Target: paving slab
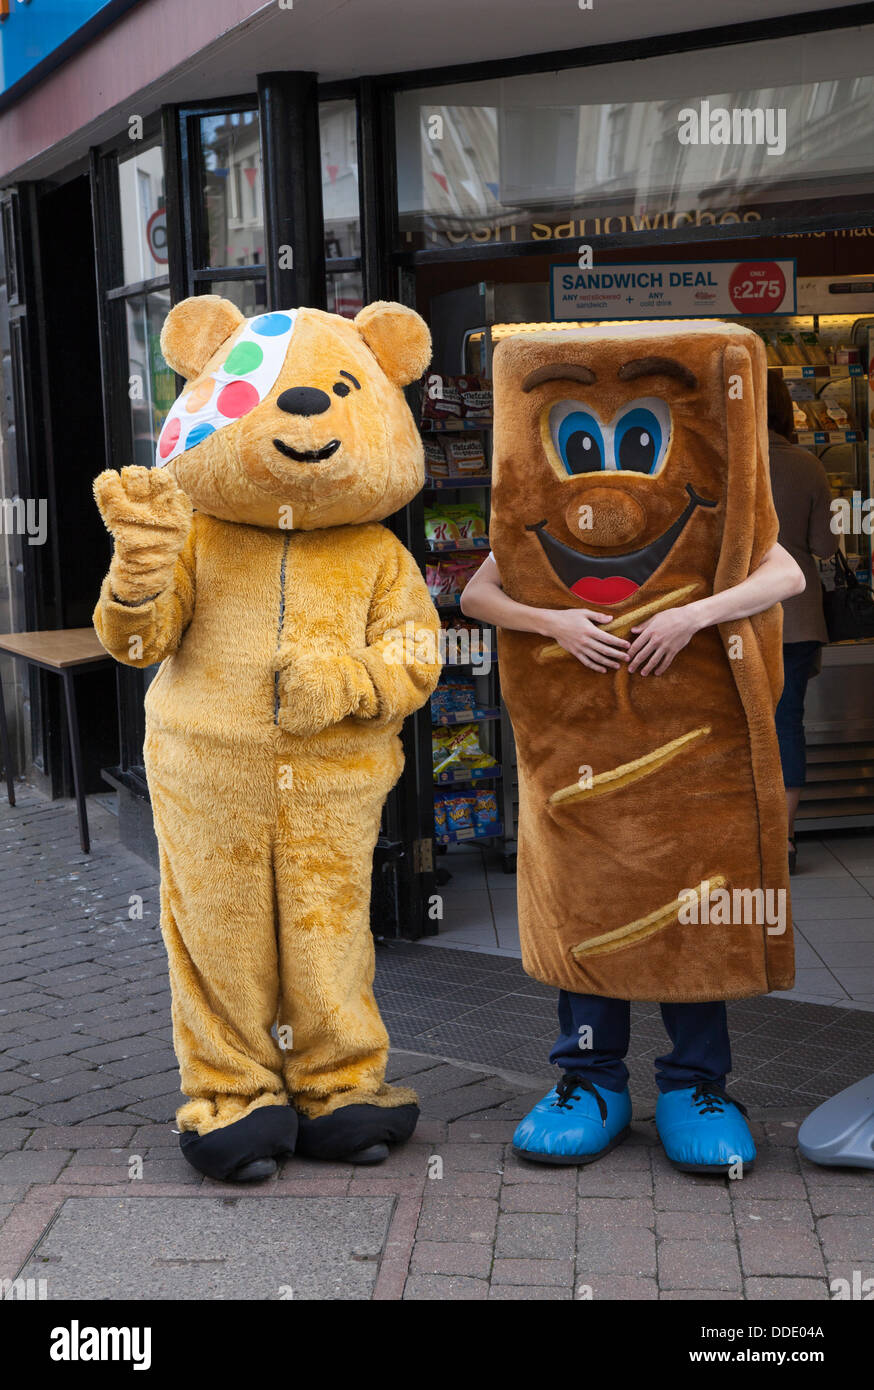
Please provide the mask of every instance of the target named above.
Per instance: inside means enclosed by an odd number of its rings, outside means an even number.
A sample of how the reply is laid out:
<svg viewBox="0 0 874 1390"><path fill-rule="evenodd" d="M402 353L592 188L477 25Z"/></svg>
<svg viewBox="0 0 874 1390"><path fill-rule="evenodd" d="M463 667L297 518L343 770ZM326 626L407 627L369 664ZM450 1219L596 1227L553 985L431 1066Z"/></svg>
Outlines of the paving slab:
<svg viewBox="0 0 874 1390"><path fill-rule="evenodd" d="M119 1298L174 1300L362 1300L371 1298L393 1208L392 1199L365 1197L339 1200L321 1197L246 1198L131 1198L67 1198L48 1232L43 1236L19 1277L47 1279L49 1299L97 1300Z"/></svg>

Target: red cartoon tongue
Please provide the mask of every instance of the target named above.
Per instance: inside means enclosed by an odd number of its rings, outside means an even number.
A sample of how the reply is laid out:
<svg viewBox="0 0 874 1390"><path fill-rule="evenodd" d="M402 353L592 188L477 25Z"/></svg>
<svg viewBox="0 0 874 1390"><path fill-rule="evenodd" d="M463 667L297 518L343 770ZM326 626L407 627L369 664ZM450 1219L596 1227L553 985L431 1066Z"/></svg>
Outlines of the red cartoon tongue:
<svg viewBox="0 0 874 1390"><path fill-rule="evenodd" d="M602 605L612 605L618 603L631 596L640 586L632 581L620 576L613 576L602 579L595 577L585 577L577 581L572 587L571 592L584 600Z"/></svg>

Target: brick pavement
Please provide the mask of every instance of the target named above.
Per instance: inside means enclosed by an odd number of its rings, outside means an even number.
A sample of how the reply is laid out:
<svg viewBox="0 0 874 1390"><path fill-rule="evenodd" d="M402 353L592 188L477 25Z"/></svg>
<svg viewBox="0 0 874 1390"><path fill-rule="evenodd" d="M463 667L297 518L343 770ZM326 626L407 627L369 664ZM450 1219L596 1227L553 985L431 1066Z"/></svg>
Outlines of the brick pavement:
<svg viewBox="0 0 874 1390"><path fill-rule="evenodd" d="M72 808L23 789L19 808L0 807L0 1277L44 1277L63 1291L77 1266L90 1272L83 1297L174 1297L168 1269L187 1268L205 1282L203 1297L281 1297L275 1272L254 1245L286 1241L291 1266L314 1250L300 1296L428 1300L479 1299L828 1299L831 1279L874 1279L874 1190L871 1173L818 1169L798 1157L795 1132L809 1105L752 1106L760 1162L741 1182L677 1174L666 1162L653 1132L651 1088L636 1092L634 1135L603 1162L580 1170L534 1167L513 1158L508 1145L517 1120L544 1089L543 1076L434 1053L434 1044L393 1051L390 1075L418 1086L424 1114L413 1142L375 1170L291 1159L269 1183L250 1190L200 1179L182 1160L170 1122L178 1097L153 871L118 844L112 815L92 804L94 853L80 854ZM217 1198L251 1214L253 1272L246 1265L245 1220L234 1227L234 1260L214 1237ZM173 1231L187 1231L192 1219L214 1242L205 1254L165 1251ZM126 1255L126 1229L140 1251L133 1276ZM404 945L399 960L441 955ZM380 972L393 967L380 952ZM412 988L422 1008L429 997Z"/></svg>

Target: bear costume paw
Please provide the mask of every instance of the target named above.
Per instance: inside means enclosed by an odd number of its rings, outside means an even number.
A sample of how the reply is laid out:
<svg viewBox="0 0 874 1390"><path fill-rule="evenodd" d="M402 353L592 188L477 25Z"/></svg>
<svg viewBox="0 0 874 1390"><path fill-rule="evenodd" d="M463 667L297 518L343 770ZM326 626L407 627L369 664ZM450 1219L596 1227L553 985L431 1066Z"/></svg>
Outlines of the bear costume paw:
<svg viewBox="0 0 874 1390"><path fill-rule="evenodd" d="M413 1103L394 1107L360 1104L351 1104L319 1117L311 1118L302 1113L299 1117L299 1129L296 1154L316 1159L346 1161L356 1164L369 1164L382 1162L388 1157L390 1146L404 1143L411 1137L419 1117L419 1107Z"/></svg>
<svg viewBox="0 0 874 1390"><path fill-rule="evenodd" d="M261 1181L273 1175L277 1169L276 1159L293 1155L298 1135L298 1114L291 1106L261 1106L236 1122L201 1135L194 1131L183 1132L180 1136L180 1147L185 1158L197 1171L208 1177L222 1181L244 1182Z"/></svg>

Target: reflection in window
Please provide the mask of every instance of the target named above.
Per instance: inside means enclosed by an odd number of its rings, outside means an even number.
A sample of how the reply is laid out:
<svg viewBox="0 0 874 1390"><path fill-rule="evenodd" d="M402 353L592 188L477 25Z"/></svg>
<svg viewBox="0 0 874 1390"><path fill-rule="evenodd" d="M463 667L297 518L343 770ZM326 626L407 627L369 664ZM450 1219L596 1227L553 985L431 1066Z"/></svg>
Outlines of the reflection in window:
<svg viewBox="0 0 874 1390"><path fill-rule="evenodd" d="M398 162L398 219L401 247L555 238L759 220L789 209L800 216L806 203L835 209L835 200L874 192L870 168L871 107L874 100L874 62L859 50L870 74L833 81L715 91L686 96L676 66L655 58L643 84L644 63L526 75L397 93L395 103ZM679 143L682 110L728 111L742 133L724 143L717 137ZM648 99L616 102L611 95L632 91L648 86ZM785 144L773 123L778 112L785 112ZM732 70L723 57L722 71Z"/></svg>
<svg viewBox="0 0 874 1390"><path fill-rule="evenodd" d="M322 193L327 259L359 256L361 251L357 148L356 103L351 98L320 103L319 110L322 175Z"/></svg>
<svg viewBox="0 0 874 1390"><path fill-rule="evenodd" d="M123 285L133 285L166 274L168 260L166 218L164 206L164 182L163 151L158 142L120 162L118 167L123 268Z"/></svg>
<svg viewBox="0 0 874 1390"><path fill-rule="evenodd" d="M175 375L166 363L160 349L161 328L171 306L169 289L137 296L125 300L128 354L128 392L131 414L134 464L146 467L153 466L158 435L177 394Z"/></svg>
<svg viewBox="0 0 874 1390"><path fill-rule="evenodd" d="M235 111L202 118L200 124L209 267L263 265L265 253L263 198L259 119L257 111Z"/></svg>
<svg viewBox="0 0 874 1390"><path fill-rule="evenodd" d="M227 299L234 303L247 318L253 316L267 307L267 288L265 279L254 280L212 281L209 292Z"/></svg>
<svg viewBox="0 0 874 1390"><path fill-rule="evenodd" d="M354 318L363 306L363 279L360 271L329 273L327 277L327 311L349 318Z"/></svg>

